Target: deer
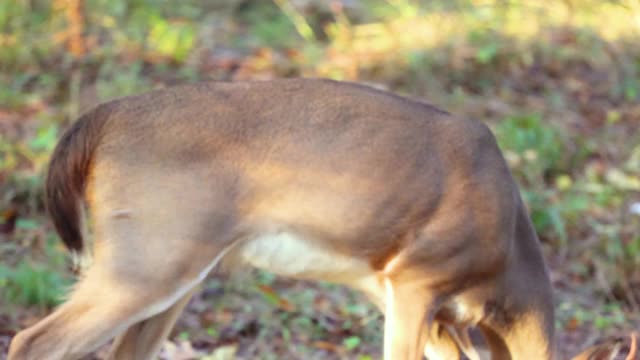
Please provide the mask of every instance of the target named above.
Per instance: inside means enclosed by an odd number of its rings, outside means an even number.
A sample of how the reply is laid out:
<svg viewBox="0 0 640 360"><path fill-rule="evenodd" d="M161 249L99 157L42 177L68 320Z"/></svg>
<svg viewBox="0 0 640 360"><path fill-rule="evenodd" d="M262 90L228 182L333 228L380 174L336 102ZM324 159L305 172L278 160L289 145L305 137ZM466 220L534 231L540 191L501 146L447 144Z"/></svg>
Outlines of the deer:
<svg viewBox="0 0 640 360"><path fill-rule="evenodd" d="M61 138L52 155L46 179L45 200L52 221L60 237L73 254L91 259L63 304L38 323L18 333L11 342L9 360L78 359L111 342L111 359L153 359L197 287L213 271L232 272L248 268L263 269L287 278L334 282L362 292L384 315L382 348L384 360L397 360L481 358L469 338L469 329L480 329L492 359L554 359L554 315L550 277L537 236L516 183L491 130L480 121L458 117L418 99L412 99L366 85L323 79L302 78L239 82L207 82L171 87L104 103L83 114Z"/></svg>

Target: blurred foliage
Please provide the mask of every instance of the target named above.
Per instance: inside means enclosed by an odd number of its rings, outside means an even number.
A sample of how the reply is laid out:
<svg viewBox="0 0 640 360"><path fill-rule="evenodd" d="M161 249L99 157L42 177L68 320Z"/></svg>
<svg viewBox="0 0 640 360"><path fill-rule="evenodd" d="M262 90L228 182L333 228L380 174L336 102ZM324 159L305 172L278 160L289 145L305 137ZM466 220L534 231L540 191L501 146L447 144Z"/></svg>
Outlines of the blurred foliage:
<svg viewBox="0 0 640 360"><path fill-rule="evenodd" d="M26 262L22 262L15 268L7 268L0 265L0 287L3 291L3 295L10 301L26 305L35 305L43 307L50 307L59 304L63 298L63 286L65 283L60 274L52 271L52 269L41 265L36 265Z"/></svg>
<svg viewBox="0 0 640 360"><path fill-rule="evenodd" d="M27 305L34 305L45 309L61 303L68 287L71 283L69 276L64 274L65 262L64 253L60 252L58 241L54 236L49 236L45 243L42 255L38 262L31 260L21 259L17 264L10 266L0 263L0 299L11 303ZM36 230L41 224L32 220L24 219L17 224L19 230Z"/></svg>
<svg viewBox="0 0 640 360"><path fill-rule="evenodd" d="M8 0L0 2L0 304L53 306L71 281L64 255L45 217L42 199L42 180L48 158L61 132L83 111L101 101L179 83L206 80L236 80L299 76L317 76L365 82L430 101L458 115L489 123L518 182L554 273L558 298L558 328L568 333L591 330L603 331L640 323L640 75L640 2L633 0L554 0L546 2L485 0L353 0L331 1L310 0L220 1L188 0L177 3L164 0L80 0L81 10L74 18L67 9L72 2L57 0ZM361 308L351 295L336 296L345 306L334 310L345 320L333 329L326 318L317 319L316 305L318 293L342 294L339 288L325 285L296 293L269 274L260 272L253 278L252 289L239 289L243 306L233 309L256 315L269 331L255 335L264 341L261 346L274 347L273 332L292 326L294 330L277 335L294 343L301 333L309 333L322 351L367 359L376 354L369 344L375 333L369 307ZM268 319L254 313L254 298L278 310ZM224 338L229 329L214 325L204 327L207 336ZM252 327L250 320L230 326L236 334ZM11 226L6 208L19 213L15 227ZM82 41L81 51L72 51L73 42ZM181 341L193 340L185 331ZM282 314L297 307L296 314Z"/></svg>

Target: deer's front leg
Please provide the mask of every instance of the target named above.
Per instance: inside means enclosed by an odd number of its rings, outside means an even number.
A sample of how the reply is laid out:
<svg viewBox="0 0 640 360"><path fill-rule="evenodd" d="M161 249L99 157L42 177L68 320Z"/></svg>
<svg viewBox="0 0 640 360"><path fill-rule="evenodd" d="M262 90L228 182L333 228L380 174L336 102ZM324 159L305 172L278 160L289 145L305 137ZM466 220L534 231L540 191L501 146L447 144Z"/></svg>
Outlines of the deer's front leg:
<svg viewBox="0 0 640 360"><path fill-rule="evenodd" d="M396 280L390 277L384 277L385 299L384 353L384 360L421 360L429 334L425 326L430 307L434 304L434 296L419 283L408 283Z"/></svg>
<svg viewBox="0 0 640 360"><path fill-rule="evenodd" d="M414 347L429 360L455 360L460 358L460 352L458 346L446 327L434 320L429 330L426 317L428 310L430 298L422 288L415 293L409 288L401 289L404 293L402 297L398 296L398 289L392 289L389 293L385 287L385 278L381 276L365 279L357 286L385 316L385 359L393 358L392 349L396 352L404 351L408 348ZM409 323L413 323L413 331L406 328ZM416 300L415 307L408 307ZM410 345L406 342L414 342L414 345ZM417 353L415 357L422 358ZM392 305L396 309L391 309ZM401 346L405 350L400 350ZM424 300L418 300L419 297Z"/></svg>

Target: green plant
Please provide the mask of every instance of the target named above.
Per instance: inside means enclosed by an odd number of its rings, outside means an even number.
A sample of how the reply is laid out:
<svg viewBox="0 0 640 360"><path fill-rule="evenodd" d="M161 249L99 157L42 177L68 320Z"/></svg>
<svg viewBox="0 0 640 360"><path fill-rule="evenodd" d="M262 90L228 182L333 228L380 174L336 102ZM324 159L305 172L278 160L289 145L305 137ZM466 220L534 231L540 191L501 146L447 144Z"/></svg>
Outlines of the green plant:
<svg viewBox="0 0 640 360"><path fill-rule="evenodd" d="M526 115L507 118L496 126L495 131L499 145L507 154L511 166L517 176L526 183L527 187L540 188L549 175L566 171L567 155L567 149L564 143L562 133L558 128L543 122L539 115Z"/></svg>
<svg viewBox="0 0 640 360"><path fill-rule="evenodd" d="M16 268L9 268L4 266L0 266L0 289L2 289L3 296L10 302L26 305L34 305L42 307L51 307L59 304L62 300L65 288L70 283L59 274L48 269L44 266L34 264L28 261L21 261Z"/></svg>

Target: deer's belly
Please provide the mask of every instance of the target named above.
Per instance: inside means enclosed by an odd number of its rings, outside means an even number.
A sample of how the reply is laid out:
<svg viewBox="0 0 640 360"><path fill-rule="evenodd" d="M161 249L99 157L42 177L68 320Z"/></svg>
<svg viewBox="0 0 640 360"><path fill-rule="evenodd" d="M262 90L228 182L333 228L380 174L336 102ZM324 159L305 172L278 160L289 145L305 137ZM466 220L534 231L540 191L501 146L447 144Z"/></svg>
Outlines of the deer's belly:
<svg viewBox="0 0 640 360"><path fill-rule="evenodd" d="M348 284L355 282L374 273L372 269L367 262L344 255L318 246L312 241L294 233L285 231L260 235L246 242L240 250L240 258L243 262L260 269L267 270L279 275L297 278L329 281Z"/></svg>

